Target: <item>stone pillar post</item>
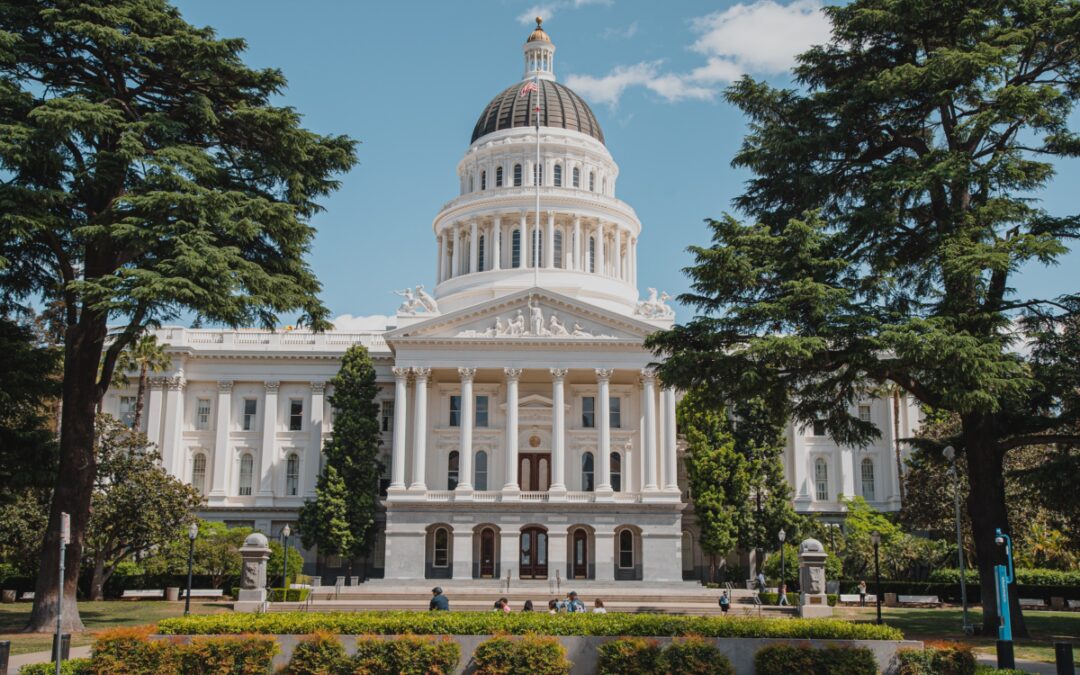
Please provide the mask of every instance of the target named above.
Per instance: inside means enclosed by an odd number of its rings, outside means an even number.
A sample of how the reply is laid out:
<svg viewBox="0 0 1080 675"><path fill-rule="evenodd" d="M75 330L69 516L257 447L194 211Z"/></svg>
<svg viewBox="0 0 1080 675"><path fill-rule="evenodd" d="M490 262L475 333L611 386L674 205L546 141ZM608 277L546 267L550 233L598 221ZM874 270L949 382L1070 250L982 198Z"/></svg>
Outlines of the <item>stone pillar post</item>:
<svg viewBox="0 0 1080 675"><path fill-rule="evenodd" d="M304 477L302 496L314 496L319 472L322 443L324 415L325 406L324 401L326 382L320 381L313 381L311 386L310 435L311 439L308 449L303 473Z"/></svg>
<svg viewBox="0 0 1080 675"><path fill-rule="evenodd" d="M470 254L469 259L469 267L470 273L475 273L479 271L478 264L478 254L479 250L478 241L478 223L474 220L470 224L469 247Z"/></svg>
<svg viewBox="0 0 1080 675"><path fill-rule="evenodd" d="M463 493L470 495L473 491L472 479L473 453L473 431L475 412L474 413L475 399L473 393L473 379L476 372L476 368L458 368L461 384L461 410L459 448L459 479L456 487L457 499L461 499Z"/></svg>
<svg viewBox="0 0 1080 675"><path fill-rule="evenodd" d="M663 452L664 462L665 491L672 492L679 492L677 466L677 438L676 415L676 403L675 392L672 387L663 387L661 392L665 419L664 424Z"/></svg>
<svg viewBox="0 0 1080 675"><path fill-rule="evenodd" d="M801 617L827 617L832 615L832 609L827 603L825 563L828 556L822 544L814 539L806 539L799 545L799 576L800 596L799 609Z"/></svg>
<svg viewBox="0 0 1080 675"><path fill-rule="evenodd" d="M270 505L273 500L273 474L276 457L276 437L279 382L267 380L264 384L262 439L260 457L259 488L256 497L256 505Z"/></svg>
<svg viewBox="0 0 1080 675"><path fill-rule="evenodd" d="M166 378L150 378L149 382L150 388L149 398L145 413L147 420L147 424L146 431L148 439L151 443L161 446L162 406L163 393L166 383Z"/></svg>
<svg viewBox="0 0 1080 675"><path fill-rule="evenodd" d="M555 220L555 215L553 211L547 211L547 222L544 233L545 238L544 255L544 267L548 269L554 268L554 242Z"/></svg>
<svg viewBox="0 0 1080 675"><path fill-rule="evenodd" d="M655 373L652 369L642 369L643 384L642 401L645 419L644 426L644 436L642 445L645 463L645 484L643 488L643 492L656 492L659 488L657 477L657 452L656 443L657 437L656 414Z"/></svg>
<svg viewBox="0 0 1080 675"><path fill-rule="evenodd" d="M579 270L583 269L581 247L581 221L580 216L575 215L573 221L573 231L572 246L573 252L571 269L575 270Z"/></svg>
<svg viewBox="0 0 1080 675"><path fill-rule="evenodd" d="M521 268L526 268L531 267L530 253L531 245L527 217L527 213L523 211L520 217L520 234L519 238L520 244L519 251Z"/></svg>
<svg viewBox="0 0 1080 675"><path fill-rule="evenodd" d="M552 455L551 472L552 478L549 490L550 494L549 499L565 498L566 489L565 450L565 419L564 386L567 369L561 368L549 369L553 379L553 387L552 406L553 410L552 437ZM559 547L549 545L549 551Z"/></svg>
<svg viewBox="0 0 1080 675"><path fill-rule="evenodd" d="M597 463L599 476L595 477L595 488L597 501L606 500L613 500L613 491L610 480L610 392L609 385L613 369L595 369L598 385L597 406L598 426L598 436Z"/></svg>
<svg viewBox="0 0 1080 675"><path fill-rule="evenodd" d="M501 269L501 235L502 229L500 217L495 216L491 230L491 242L489 247L492 251L490 269L497 271Z"/></svg>
<svg viewBox="0 0 1080 675"><path fill-rule="evenodd" d="M260 610L262 603L266 601L266 593L267 573L266 566L271 552L266 536L259 532L255 532L247 537L243 545L239 550L242 560L241 588L238 592L237 601L234 605L234 611L243 612L250 612Z"/></svg>
<svg viewBox="0 0 1080 675"><path fill-rule="evenodd" d="M406 455L408 378L411 369L402 367L393 367L392 371L395 378L395 385L391 475L391 483L387 493L397 493L406 490L405 477L405 465Z"/></svg>
<svg viewBox="0 0 1080 675"><path fill-rule="evenodd" d="M452 278L461 274L461 259L460 259L462 243L461 238L461 231L456 223L451 225L453 228L453 246L451 254L451 268L449 277Z"/></svg>
<svg viewBox="0 0 1080 675"><path fill-rule="evenodd" d="M415 391L414 398L416 406L414 417L413 444L413 471L412 482L409 487L410 491L427 492L426 479L427 391L428 380L431 373L431 368L416 367L412 369L415 376Z"/></svg>
<svg viewBox="0 0 1080 675"><path fill-rule="evenodd" d="M505 464L506 481L503 488L503 500L513 500L517 498L520 491L518 480L518 383L522 370L518 368L504 368L507 383L506 422L507 430Z"/></svg>
<svg viewBox="0 0 1080 675"><path fill-rule="evenodd" d="M226 487L228 483L227 468L231 462L231 454L229 444L229 434L231 422L231 397L233 381L223 380L218 383L219 387L215 419L215 439L212 487L208 496L210 501L221 502L226 496Z"/></svg>
<svg viewBox="0 0 1080 675"><path fill-rule="evenodd" d="M602 276L606 276L605 257L605 230L603 222L597 223L596 234L596 241L597 245L596 252L596 271Z"/></svg>

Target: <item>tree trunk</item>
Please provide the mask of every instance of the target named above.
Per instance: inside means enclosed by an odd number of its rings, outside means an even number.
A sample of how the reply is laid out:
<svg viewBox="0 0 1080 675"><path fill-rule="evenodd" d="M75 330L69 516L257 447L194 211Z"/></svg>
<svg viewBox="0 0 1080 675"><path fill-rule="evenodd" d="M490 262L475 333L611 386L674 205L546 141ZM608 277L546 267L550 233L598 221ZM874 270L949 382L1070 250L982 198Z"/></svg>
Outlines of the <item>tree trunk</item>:
<svg viewBox="0 0 1080 675"><path fill-rule="evenodd" d="M994 637L999 626L994 567L999 561L1004 562L1004 551L994 542L996 528L1011 534L1005 495L1004 468L1004 453L998 448L991 418L985 415L968 415L962 417L962 435L967 455L968 478L970 491L967 504L971 523L979 577L981 602L983 610L983 634ZM1014 584L1010 593L1010 611L1014 637L1025 638L1028 634Z"/></svg>
<svg viewBox="0 0 1080 675"><path fill-rule="evenodd" d="M709 570L709 583L717 583L716 566L716 555L710 555Z"/></svg>
<svg viewBox="0 0 1080 675"><path fill-rule="evenodd" d="M78 322L68 328L65 338L64 372L59 467L41 554L32 612L26 632L52 632L56 626L59 579L59 547L61 512L70 514L70 541L66 547L62 626L64 632L80 632L84 630L77 606L77 584L96 470L96 459L93 451L95 411L100 399L97 384L97 374L107 330L106 318L84 311Z"/></svg>
<svg viewBox="0 0 1080 675"><path fill-rule="evenodd" d="M94 556L94 565L90 588L89 599L93 601L99 601L104 599L103 587L105 582L104 567L105 560L103 552L97 552Z"/></svg>
<svg viewBox="0 0 1080 675"><path fill-rule="evenodd" d="M144 399L146 388L148 384L148 366L145 361L140 364L140 370L134 414L133 427L136 432L142 431L141 425L144 407Z"/></svg>
<svg viewBox="0 0 1080 675"><path fill-rule="evenodd" d="M900 402L901 392L899 387L895 387L893 393L893 437L895 448L895 453L898 485L899 489L900 506L902 510L905 502L905 488L903 480L903 463L901 451L900 428Z"/></svg>

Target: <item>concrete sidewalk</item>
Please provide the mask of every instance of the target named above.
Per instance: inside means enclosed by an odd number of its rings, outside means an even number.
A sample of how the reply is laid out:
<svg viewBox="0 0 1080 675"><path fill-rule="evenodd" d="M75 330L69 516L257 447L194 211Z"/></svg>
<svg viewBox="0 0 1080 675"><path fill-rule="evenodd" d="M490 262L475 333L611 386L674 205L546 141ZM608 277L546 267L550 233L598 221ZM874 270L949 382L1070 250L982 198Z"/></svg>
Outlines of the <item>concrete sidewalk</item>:
<svg viewBox="0 0 1080 675"><path fill-rule="evenodd" d="M18 673L22 666L39 663L47 663L52 661L53 655L51 651L45 651L14 655L9 658L9 672L13 674ZM70 648L70 658L85 658L90 656L91 652L91 645Z"/></svg>
<svg viewBox="0 0 1080 675"><path fill-rule="evenodd" d="M1028 661L1016 659L1016 668L1023 671L1040 675L1056 675L1057 672L1055 664L1051 663ZM986 665L996 667L996 657L992 655L978 655L977 659L978 665Z"/></svg>

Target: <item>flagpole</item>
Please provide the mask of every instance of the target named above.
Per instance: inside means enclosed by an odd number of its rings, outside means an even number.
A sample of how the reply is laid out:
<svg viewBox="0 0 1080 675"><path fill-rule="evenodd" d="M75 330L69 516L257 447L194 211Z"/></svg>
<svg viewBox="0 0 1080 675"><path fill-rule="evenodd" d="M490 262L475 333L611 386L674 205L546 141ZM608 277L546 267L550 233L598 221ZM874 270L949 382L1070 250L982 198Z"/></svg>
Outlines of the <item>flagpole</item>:
<svg viewBox="0 0 1080 675"><path fill-rule="evenodd" d="M539 245L543 238L540 228L540 186L542 179L540 147L540 117L541 103L538 71L535 71L534 76L536 103L534 111L536 126L536 167L534 173L534 180L536 192L535 205L536 210L534 227L536 234L536 239L531 247L531 253L535 256L534 275L534 286L539 287L538 271L541 262L540 249Z"/></svg>

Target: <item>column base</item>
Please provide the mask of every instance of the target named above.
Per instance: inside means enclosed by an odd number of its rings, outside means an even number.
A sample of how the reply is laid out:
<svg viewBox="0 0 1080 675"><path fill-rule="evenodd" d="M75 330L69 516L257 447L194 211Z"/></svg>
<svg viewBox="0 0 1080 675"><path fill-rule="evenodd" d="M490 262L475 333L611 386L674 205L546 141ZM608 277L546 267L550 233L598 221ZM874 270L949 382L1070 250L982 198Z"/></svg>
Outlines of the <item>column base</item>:
<svg viewBox="0 0 1080 675"><path fill-rule="evenodd" d="M273 506L274 501L274 497L272 493L265 493L256 495L255 505L258 507L264 507Z"/></svg>
<svg viewBox="0 0 1080 675"><path fill-rule="evenodd" d="M567 490L565 485L554 485L549 487L548 492L548 502L565 502L567 497Z"/></svg>
<svg viewBox="0 0 1080 675"><path fill-rule="evenodd" d="M412 493L416 493L418 492L422 493L427 491L427 486L423 483L414 483L408 486L408 492Z"/></svg>
<svg viewBox="0 0 1080 675"><path fill-rule="evenodd" d="M595 502L614 502L614 492L611 486L598 486L595 490Z"/></svg>
<svg viewBox="0 0 1080 675"><path fill-rule="evenodd" d="M474 488L471 485L465 486L459 484L453 492L453 498L455 502L473 501Z"/></svg>
<svg viewBox="0 0 1080 675"><path fill-rule="evenodd" d="M518 485L514 484L515 485L507 485L503 487L501 495L501 501L506 502L520 502L520 489Z"/></svg>
<svg viewBox="0 0 1080 675"><path fill-rule="evenodd" d="M207 498L207 506L226 506L227 495L223 492L211 492Z"/></svg>

